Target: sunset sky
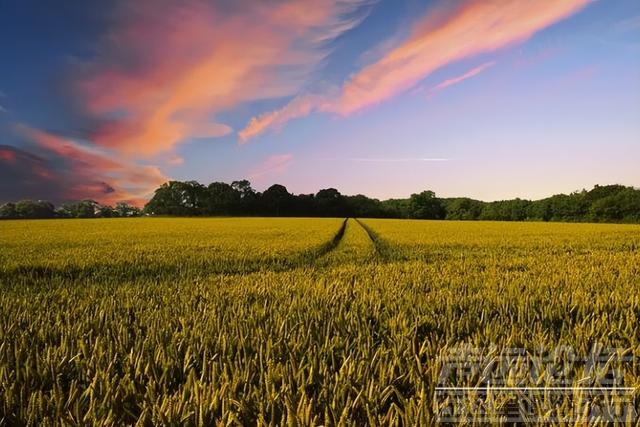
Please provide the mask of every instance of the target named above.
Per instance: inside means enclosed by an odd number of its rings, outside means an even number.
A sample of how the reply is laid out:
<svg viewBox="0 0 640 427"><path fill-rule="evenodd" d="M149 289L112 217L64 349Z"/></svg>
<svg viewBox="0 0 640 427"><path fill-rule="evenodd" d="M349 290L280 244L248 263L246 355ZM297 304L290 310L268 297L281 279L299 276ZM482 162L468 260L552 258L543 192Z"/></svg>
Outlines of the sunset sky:
<svg viewBox="0 0 640 427"><path fill-rule="evenodd" d="M344 194L362 194L378 198L405 197L428 188L441 197L468 196L488 201L516 197L534 199L610 183L640 186L640 2L629 0L511 0L463 1L375 0L102 1L68 0L64 1L0 0L0 202L30 198L58 202L88 198L109 204L123 200L142 205L160 184L170 179L209 182L249 179L258 191L279 182L298 195L334 186Z"/></svg>

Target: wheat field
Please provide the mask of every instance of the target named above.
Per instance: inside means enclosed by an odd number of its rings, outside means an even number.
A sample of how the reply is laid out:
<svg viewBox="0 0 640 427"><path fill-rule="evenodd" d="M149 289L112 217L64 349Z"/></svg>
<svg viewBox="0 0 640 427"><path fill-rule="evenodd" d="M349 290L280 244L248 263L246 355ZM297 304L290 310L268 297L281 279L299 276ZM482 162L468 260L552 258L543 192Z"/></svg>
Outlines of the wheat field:
<svg viewBox="0 0 640 427"><path fill-rule="evenodd" d="M136 218L85 220L0 221L0 425L292 425L433 425L451 402L434 398L442 382L443 362L453 349L480 349L487 358L502 354L504 349L517 348L560 366L571 387L602 385L603 373L594 372L585 377L584 367L567 352L553 353L556 348L572 348L575 354L588 355L595 346L613 349L623 362L611 359L607 368L615 367L617 386L630 390L632 406L638 408L640 379L640 228L636 225L566 224L354 219L250 218L196 219ZM534 402L538 424L575 425L588 415L594 424L607 420L594 415L592 403L579 403L576 393L559 398L546 396ZM519 375L511 369L503 379L510 386L553 386L554 375ZM474 372L469 375L447 375L443 383L486 391L486 374ZM637 425L637 415L627 410L619 422ZM508 397L498 395L493 408L508 406Z"/></svg>

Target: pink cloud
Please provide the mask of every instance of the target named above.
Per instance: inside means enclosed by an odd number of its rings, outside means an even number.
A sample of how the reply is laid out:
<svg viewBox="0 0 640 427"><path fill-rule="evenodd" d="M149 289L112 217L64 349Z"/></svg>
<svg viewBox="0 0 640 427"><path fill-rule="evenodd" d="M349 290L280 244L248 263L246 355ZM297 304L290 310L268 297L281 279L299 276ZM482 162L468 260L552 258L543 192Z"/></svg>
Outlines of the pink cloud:
<svg viewBox="0 0 640 427"><path fill-rule="evenodd" d="M440 83L430 89L430 92L434 92L442 90L446 88L457 84L463 81L478 75L487 69L495 65L495 62L487 62L480 65L459 76L447 79Z"/></svg>
<svg viewBox="0 0 640 427"><path fill-rule="evenodd" d="M16 154L14 151L7 149L1 149L0 147L0 161L10 162L12 163L16 161Z"/></svg>
<svg viewBox="0 0 640 427"><path fill-rule="evenodd" d="M589 0L570 0L559 2L542 2L526 0L516 2L505 0L501 1L473 1L457 10L439 26L435 27L429 24L428 17L416 25L410 38L387 54L378 61L366 67L343 85L342 95L335 104L335 111L343 115L350 114L368 106L374 105L410 88L425 77L442 66L464 58L501 49L524 41L540 30L576 12L585 6Z"/></svg>
<svg viewBox="0 0 640 427"><path fill-rule="evenodd" d="M157 167L153 166L140 165L119 159L113 153L100 149L81 144L73 140L61 137L23 125L16 125L16 131L28 140L37 145L43 154L53 155L66 162L65 170L56 172L42 167L40 177L59 181L65 189L65 198L70 199L93 199L106 204L113 204L119 201L125 201L141 205L152 191L160 185L168 180Z"/></svg>
<svg viewBox="0 0 640 427"><path fill-rule="evenodd" d="M371 0L316 0L311 8L308 2L293 0L270 2L189 0L142 0L134 2L117 0L109 29L95 45L95 54L92 59L77 62L69 80L79 106L88 115L89 131L82 141L59 136L26 126L17 126L18 132L45 153L44 164L52 167L41 171L66 189L66 198L92 198L105 203L121 200L141 201L156 187L167 179L157 167L138 164L142 158L175 166L185 161L174 153L176 145L190 138L214 138L232 133L231 127L219 120L220 114L254 101L289 96L299 93L329 53L328 43L360 23L363 17L361 5L369 4ZM273 172L287 166L286 162L272 165ZM2 162L8 162L13 152L2 153Z"/></svg>
<svg viewBox="0 0 640 427"><path fill-rule="evenodd" d="M17 125L16 129L18 133L35 143L40 147L45 149L62 157L70 160L74 163L86 167L94 167L100 170L107 171L119 169L122 166L120 162L91 147L81 145L74 141L67 139L23 125Z"/></svg>
<svg viewBox="0 0 640 427"><path fill-rule="evenodd" d="M260 134L269 129L274 130L279 130L289 121L296 118L307 116L321 104L323 100L322 97L311 95L303 95L296 98L281 109L265 113L259 116L252 118L245 128L238 133L241 142L246 142L251 138Z"/></svg>
<svg viewBox="0 0 640 427"><path fill-rule="evenodd" d="M542 2L530 0L515 1L503 0L490 1L476 0L464 4L456 8L451 8L451 3L446 3L443 8L432 10L415 24L409 37L384 53L381 58L357 72L342 85L338 96L330 95L318 96L315 105L301 107L293 105L254 118L240 134L243 140L272 128L281 128L288 119L304 116L313 111L329 112L345 116L387 100L411 88L434 71L446 65L465 58L502 49L525 41L539 31L575 13L588 4L589 0L546 1ZM300 102L296 98L292 103Z"/></svg>
<svg viewBox="0 0 640 427"><path fill-rule="evenodd" d="M261 164L250 171L249 176L251 180L259 179L268 176L278 175L284 173L290 166L293 162L293 155L289 153L284 154L279 154L270 156Z"/></svg>
<svg viewBox="0 0 640 427"><path fill-rule="evenodd" d="M304 86L310 74L326 55L325 43L361 22L352 15L364 0L317 0L311 8L307 2L288 0L273 2L242 2L241 6L197 1L187 2L168 2L159 7L156 1L125 2L120 10L118 23L102 42L98 59L84 66L83 77L78 86L88 110L98 117L119 117L105 122L94 130L90 139L99 145L134 155L147 156L170 150L183 140L196 137L219 137L230 133L233 129L215 119L220 113L246 102L295 94Z"/></svg>

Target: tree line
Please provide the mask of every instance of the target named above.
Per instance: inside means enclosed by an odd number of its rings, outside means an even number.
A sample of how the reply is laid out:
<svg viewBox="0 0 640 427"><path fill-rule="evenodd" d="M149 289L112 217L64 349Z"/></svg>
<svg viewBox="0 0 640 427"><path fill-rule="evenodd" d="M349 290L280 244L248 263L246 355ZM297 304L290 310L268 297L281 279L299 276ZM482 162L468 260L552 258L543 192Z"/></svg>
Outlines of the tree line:
<svg viewBox="0 0 640 427"><path fill-rule="evenodd" d="M39 201L23 201L0 206L0 218L49 218L126 217L142 215L177 216L265 216L346 217L436 219L467 220L595 222L617 222L640 223L640 189L621 185L596 186L592 189L557 195L535 201L520 199L486 202L469 198L438 198L432 190L414 194L406 199L391 199L382 201L362 195L351 196L343 195L335 188L323 189L314 194L291 194L284 185L274 184L263 192L256 191L246 179L230 183L214 182L206 186L194 181L170 181L156 189L153 197L142 210L120 202L115 207L103 206L91 200L87 200L63 205L57 209L50 203Z"/></svg>
<svg viewBox="0 0 640 427"><path fill-rule="evenodd" d="M640 189L619 185L596 186L589 191L584 190L567 195L561 194L534 201L520 199L486 202L469 198L438 198L432 190L414 194L407 199L393 199L381 201L363 195L347 196L333 188L323 189L314 194L292 194L283 186L276 183L261 193L253 189L249 181L243 180L230 183L216 182L206 186L194 181L181 182L177 181L168 182L158 188L144 210L147 214L186 216L233 216L244 215L269 216L355 217L473 220L597 222L640 222Z"/></svg>
<svg viewBox="0 0 640 427"><path fill-rule="evenodd" d="M0 206L0 219L34 219L67 218L126 217L141 216L143 210L124 202L118 202L114 207L107 205L102 205L93 200L83 200L75 202L66 203L56 208L53 204L47 201L22 200L16 203L6 203Z"/></svg>

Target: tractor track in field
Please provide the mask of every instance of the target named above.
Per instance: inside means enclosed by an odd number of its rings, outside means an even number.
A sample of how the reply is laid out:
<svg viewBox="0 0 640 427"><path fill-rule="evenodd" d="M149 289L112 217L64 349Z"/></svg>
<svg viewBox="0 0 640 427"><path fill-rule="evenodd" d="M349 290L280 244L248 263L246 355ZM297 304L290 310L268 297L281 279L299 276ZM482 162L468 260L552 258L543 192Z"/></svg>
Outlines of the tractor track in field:
<svg viewBox="0 0 640 427"><path fill-rule="evenodd" d="M46 266L23 266L8 270L0 269L0 287L9 285L13 282L28 286L44 279L51 280L87 280L93 282L135 281L142 278L150 278L157 280L163 277L173 277L182 276L186 277L216 275L243 275L255 273L267 270L277 272L294 270L298 268L313 267L317 266L320 259L336 249L344 237L349 218L345 218L337 231L329 241L315 248L304 251L289 259L273 260L269 265L264 265L258 260L254 264L239 266L222 267L215 265L206 265L190 270L184 270L178 265L172 265L154 266L150 268L130 262L115 264L105 264L86 267L77 266L71 267L67 266L63 268ZM362 225L359 221L354 219L358 223Z"/></svg>
<svg viewBox="0 0 640 427"><path fill-rule="evenodd" d="M355 222L356 222L362 227L373 244L375 249L376 253L380 260L385 261L389 261L397 257L394 252L390 244L378 235L372 228L365 224L358 218L354 218Z"/></svg>
<svg viewBox="0 0 640 427"><path fill-rule="evenodd" d="M272 260L269 264L265 265L259 260L248 265L229 266L204 265L192 270L183 270L179 264L147 267L128 262L117 264L104 264L87 267L77 266L67 267L35 266L22 266L10 269L0 269L0 287L9 285L13 282L28 286L44 279L50 280L86 280L94 282L133 281L143 278L150 278L157 280L163 277L185 277L219 275L244 275L266 271L281 272L294 270L298 268L315 267L320 259L336 249L344 237L349 218L345 218L336 232L330 240L319 246L303 251L288 259Z"/></svg>
<svg viewBox="0 0 640 427"><path fill-rule="evenodd" d="M331 240L323 245L318 249L314 251L313 255L314 261L334 250L340 243L345 234L347 223L350 218L345 218L342 223L340 227L336 233Z"/></svg>

